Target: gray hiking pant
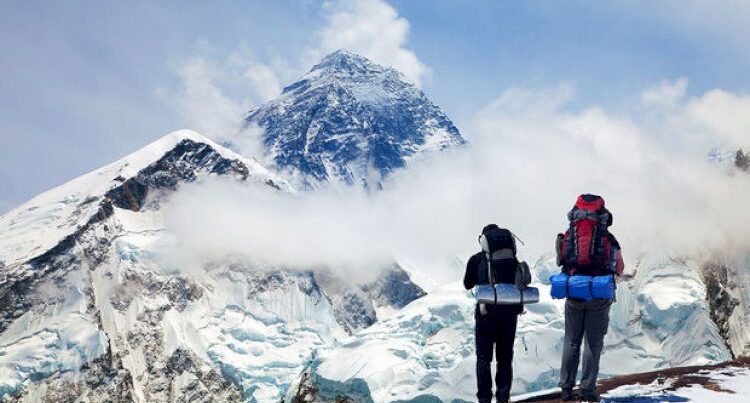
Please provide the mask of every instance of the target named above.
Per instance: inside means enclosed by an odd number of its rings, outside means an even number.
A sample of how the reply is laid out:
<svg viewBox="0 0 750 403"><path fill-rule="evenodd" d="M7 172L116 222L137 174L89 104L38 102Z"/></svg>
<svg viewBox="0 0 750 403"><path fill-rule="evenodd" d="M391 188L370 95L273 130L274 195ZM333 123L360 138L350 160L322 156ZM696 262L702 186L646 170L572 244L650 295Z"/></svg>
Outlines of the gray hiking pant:
<svg viewBox="0 0 750 403"><path fill-rule="evenodd" d="M572 389L575 384L580 357L580 349L584 336L586 341L583 355L582 378L580 384L580 390L595 391L601 353L603 348L603 341L608 328L611 300L596 299L585 302L568 299L565 306L565 337L561 368L561 377L559 386L564 389Z"/></svg>

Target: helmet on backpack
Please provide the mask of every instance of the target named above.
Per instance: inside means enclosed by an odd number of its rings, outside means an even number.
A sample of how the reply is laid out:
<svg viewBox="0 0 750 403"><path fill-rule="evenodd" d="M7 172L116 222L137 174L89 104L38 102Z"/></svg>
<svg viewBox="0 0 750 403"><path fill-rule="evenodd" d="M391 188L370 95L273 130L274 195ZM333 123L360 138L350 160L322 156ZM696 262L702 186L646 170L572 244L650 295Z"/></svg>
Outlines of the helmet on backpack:
<svg viewBox="0 0 750 403"><path fill-rule="evenodd" d="M601 196L590 194L582 194L578 198L574 206L568 214L570 225L565 234L559 234L557 243L558 257L558 264L571 274L588 274L592 275L605 274L611 270L615 250L607 228L612 225L612 214L606 209L604 200Z"/></svg>

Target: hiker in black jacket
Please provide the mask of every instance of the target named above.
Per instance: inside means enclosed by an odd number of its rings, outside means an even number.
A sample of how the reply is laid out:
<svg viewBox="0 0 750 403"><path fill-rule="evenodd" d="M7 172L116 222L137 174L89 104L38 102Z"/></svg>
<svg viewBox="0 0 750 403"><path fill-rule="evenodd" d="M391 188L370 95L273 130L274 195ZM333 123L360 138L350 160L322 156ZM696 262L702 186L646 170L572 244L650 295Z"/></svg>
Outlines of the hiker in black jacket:
<svg viewBox="0 0 750 403"><path fill-rule="evenodd" d="M477 395L479 403L490 403L492 399L492 387L491 366L494 347L496 360L496 394L497 402L505 402L509 400L512 378L512 367L513 349L518 315L523 311L522 304L504 305L492 305L478 303L475 310L476 369L478 390ZM495 283L505 283L514 284L516 280L516 270L517 264L515 238L509 230L500 228L493 223L484 227L480 240L484 251L474 254L468 261L464 278L465 289L471 289L477 285ZM487 258L489 255L491 263L488 270Z"/></svg>

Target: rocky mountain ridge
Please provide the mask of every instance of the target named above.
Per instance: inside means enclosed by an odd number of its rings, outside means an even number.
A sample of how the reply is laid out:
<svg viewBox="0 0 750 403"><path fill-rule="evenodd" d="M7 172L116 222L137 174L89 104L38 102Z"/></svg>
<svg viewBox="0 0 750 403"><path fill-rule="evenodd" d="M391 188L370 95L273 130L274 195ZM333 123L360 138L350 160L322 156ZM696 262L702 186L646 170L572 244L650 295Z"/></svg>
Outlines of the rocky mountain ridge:
<svg viewBox="0 0 750 403"><path fill-rule="evenodd" d="M325 58L300 79L284 88L282 95L249 112L246 121L246 125L260 128L267 155L265 160L278 169L289 171L306 185L314 186L316 182L332 181L369 186L376 184L394 170L404 167L410 160L464 144L465 140L447 116L419 89L405 80L402 74L391 68L378 65L361 56L344 51L336 51Z"/></svg>

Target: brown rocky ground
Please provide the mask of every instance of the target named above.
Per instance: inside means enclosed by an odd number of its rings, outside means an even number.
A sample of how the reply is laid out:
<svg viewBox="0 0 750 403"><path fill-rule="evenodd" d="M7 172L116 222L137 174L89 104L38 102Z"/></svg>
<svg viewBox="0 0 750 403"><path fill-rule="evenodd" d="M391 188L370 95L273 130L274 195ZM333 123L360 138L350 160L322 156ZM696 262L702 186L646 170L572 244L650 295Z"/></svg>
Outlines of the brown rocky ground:
<svg viewBox="0 0 750 403"><path fill-rule="evenodd" d="M669 380L673 381L670 387L664 391L673 391L691 385L699 385L711 390L729 393L735 392L723 388L709 377L701 376L702 372L719 370L731 368L750 368L750 357L744 357L714 365L671 368L648 372L615 377L601 380L598 385L598 393L604 394L621 386L641 384L646 385L655 382L661 384ZM513 401L518 403L525 402L553 403L561 402L559 392Z"/></svg>

